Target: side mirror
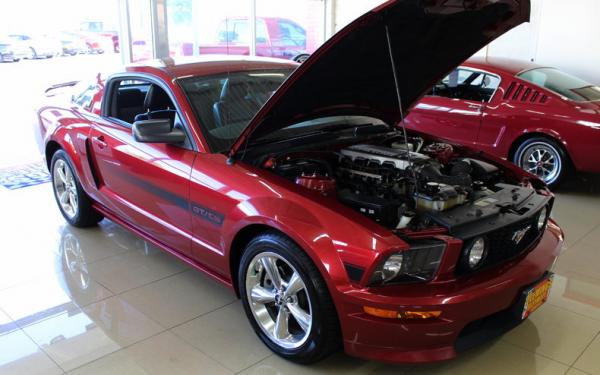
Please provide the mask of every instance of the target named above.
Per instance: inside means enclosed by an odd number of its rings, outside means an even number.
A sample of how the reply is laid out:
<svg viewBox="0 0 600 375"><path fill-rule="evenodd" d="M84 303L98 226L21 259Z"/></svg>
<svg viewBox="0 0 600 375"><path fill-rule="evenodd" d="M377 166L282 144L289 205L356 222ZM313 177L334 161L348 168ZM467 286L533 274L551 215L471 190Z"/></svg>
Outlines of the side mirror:
<svg viewBox="0 0 600 375"><path fill-rule="evenodd" d="M180 129L172 128L170 119L153 119L151 120L147 120L137 121L133 123L132 131L135 141L143 143L155 143L178 144L184 142L186 139L186 133Z"/></svg>

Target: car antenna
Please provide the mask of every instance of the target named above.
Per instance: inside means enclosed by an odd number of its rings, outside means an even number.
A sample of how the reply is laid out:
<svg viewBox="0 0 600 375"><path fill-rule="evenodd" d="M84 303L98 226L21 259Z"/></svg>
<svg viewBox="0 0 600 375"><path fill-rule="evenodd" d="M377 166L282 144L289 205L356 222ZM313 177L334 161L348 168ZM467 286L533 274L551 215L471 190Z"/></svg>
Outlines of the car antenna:
<svg viewBox="0 0 600 375"><path fill-rule="evenodd" d="M406 152L407 154L407 159L411 168L411 172L414 180L415 188L415 192L418 199L418 183L412 160L412 156L409 147L408 142L408 138L404 120L404 112L402 103L402 99L398 75L394 57L392 44L391 37L388 24L386 22L385 28L388 51L392 70L395 88L396 92L400 115L400 121L402 128Z"/></svg>

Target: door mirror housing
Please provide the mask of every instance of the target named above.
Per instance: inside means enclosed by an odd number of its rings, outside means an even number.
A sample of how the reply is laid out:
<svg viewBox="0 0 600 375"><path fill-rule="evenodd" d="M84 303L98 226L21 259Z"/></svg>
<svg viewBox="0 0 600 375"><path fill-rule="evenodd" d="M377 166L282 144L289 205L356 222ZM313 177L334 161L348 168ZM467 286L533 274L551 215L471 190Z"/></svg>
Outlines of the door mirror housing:
<svg viewBox="0 0 600 375"><path fill-rule="evenodd" d="M154 119L150 120L135 121L132 128L133 137L136 141L142 143L155 143L178 144L183 143L186 139L186 133L182 130L177 128L173 128L169 119Z"/></svg>

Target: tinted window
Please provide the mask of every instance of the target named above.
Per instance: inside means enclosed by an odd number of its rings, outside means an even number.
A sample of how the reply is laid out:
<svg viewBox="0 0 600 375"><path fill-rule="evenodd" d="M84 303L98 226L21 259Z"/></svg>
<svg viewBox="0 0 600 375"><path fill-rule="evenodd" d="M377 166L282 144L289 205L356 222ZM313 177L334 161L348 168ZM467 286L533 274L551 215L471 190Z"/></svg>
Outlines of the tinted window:
<svg viewBox="0 0 600 375"><path fill-rule="evenodd" d="M483 72L460 68L455 70L446 77L431 90L431 95L456 99L489 102L500 84L500 80L497 76Z"/></svg>
<svg viewBox="0 0 600 375"><path fill-rule="evenodd" d="M187 78L180 80L180 84L193 108L195 114L203 129L202 130L213 152L222 152L228 150L249 122L263 105L291 73L291 69L290 70L239 72L216 76Z"/></svg>
<svg viewBox="0 0 600 375"><path fill-rule="evenodd" d="M600 100L600 87L594 85L576 77L552 68L539 68L520 73L518 77L559 94L569 99L580 102L587 101L596 101Z"/></svg>
<svg viewBox="0 0 600 375"><path fill-rule="evenodd" d="M249 25L247 20L228 20L222 22L219 28L218 41L224 43L228 43L247 44L249 40Z"/></svg>
<svg viewBox="0 0 600 375"><path fill-rule="evenodd" d="M94 96L98 90L98 84L95 82L91 84L80 83L74 88L76 93L72 97L72 102L84 108L89 109Z"/></svg>
<svg viewBox="0 0 600 375"><path fill-rule="evenodd" d="M278 39L275 44L286 46L293 46L304 47L306 44L306 34L305 30L301 27L293 23L286 21L278 21L278 28L279 26L278 35L274 38Z"/></svg>
<svg viewBox="0 0 600 375"><path fill-rule="evenodd" d="M110 116L119 119L127 123L131 124L135 121L135 117L146 112L144 105L145 99L150 87L150 83L133 80L124 80L119 83L115 96L115 105Z"/></svg>

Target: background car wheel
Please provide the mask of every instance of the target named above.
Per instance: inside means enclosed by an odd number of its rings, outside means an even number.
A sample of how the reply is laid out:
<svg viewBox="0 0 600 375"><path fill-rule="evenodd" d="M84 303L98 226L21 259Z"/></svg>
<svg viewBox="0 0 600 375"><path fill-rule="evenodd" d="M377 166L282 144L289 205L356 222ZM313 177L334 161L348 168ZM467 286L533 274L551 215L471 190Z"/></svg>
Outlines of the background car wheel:
<svg viewBox="0 0 600 375"><path fill-rule="evenodd" d="M526 140L519 146L514 155L514 163L523 169L537 176L541 179L549 186L554 187L561 183L569 174L571 169L569 158L561 146L556 142L550 139L542 137L534 137Z"/></svg>
<svg viewBox="0 0 600 375"><path fill-rule="evenodd" d="M329 355L339 347L340 335L336 311L323 278L309 257L293 241L278 233L270 232L258 236L249 243L242 256L238 276L239 289L246 314L257 335L270 349L283 358L300 363L313 363Z"/></svg>
<svg viewBox="0 0 600 375"><path fill-rule="evenodd" d="M293 60L294 61L298 63L302 63L307 60L310 55L308 54L301 54L294 57Z"/></svg>
<svg viewBox="0 0 600 375"><path fill-rule="evenodd" d="M83 189L67 155L63 150L59 150L53 155L51 163L51 179L55 197L59 208L62 214L69 224L78 227L89 227L97 224L103 217L94 210L92 206L92 202Z"/></svg>

